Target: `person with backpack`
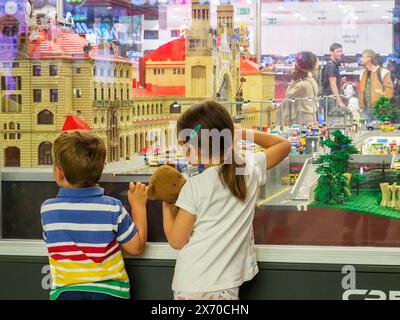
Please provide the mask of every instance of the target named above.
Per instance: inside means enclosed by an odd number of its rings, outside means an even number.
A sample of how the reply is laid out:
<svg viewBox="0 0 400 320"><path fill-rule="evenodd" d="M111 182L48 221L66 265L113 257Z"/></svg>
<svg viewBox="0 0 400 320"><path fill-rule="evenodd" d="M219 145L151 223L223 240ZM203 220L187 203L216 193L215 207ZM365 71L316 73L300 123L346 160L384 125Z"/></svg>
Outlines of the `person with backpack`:
<svg viewBox="0 0 400 320"><path fill-rule="evenodd" d="M320 87L321 85L320 93L322 97L320 101L320 112L319 112L323 122L326 122L327 115L330 111L336 107L346 107L342 99L340 90L342 86L342 77L340 71L340 67L342 62L343 54L343 48L341 44L337 43L333 43L330 47L330 58L322 69L320 73Z"/></svg>
<svg viewBox="0 0 400 320"><path fill-rule="evenodd" d="M362 116L367 119L368 123L376 119L372 111L377 101L383 96L392 99L394 90L390 71L383 67L377 65L377 54L372 50L368 49L363 51L362 56L362 63L365 68L361 74L359 96L359 103Z"/></svg>

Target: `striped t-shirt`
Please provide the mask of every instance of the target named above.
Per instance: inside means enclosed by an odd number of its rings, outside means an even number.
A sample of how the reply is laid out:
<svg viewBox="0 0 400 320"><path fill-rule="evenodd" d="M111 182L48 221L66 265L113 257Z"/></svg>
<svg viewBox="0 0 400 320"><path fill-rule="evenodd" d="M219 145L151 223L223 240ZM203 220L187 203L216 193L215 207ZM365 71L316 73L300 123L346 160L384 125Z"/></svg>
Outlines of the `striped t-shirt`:
<svg viewBox="0 0 400 320"><path fill-rule="evenodd" d="M43 228L43 237L47 245L52 279L52 289L50 295L50 300L55 300L63 291L82 291L103 293L126 299L130 297L130 288L129 279L125 269L122 253L119 246L129 241L135 234L137 230L132 221L130 215L124 208L119 200L104 195L103 189L98 187L70 189L60 188L57 198L48 200L43 203L41 209L41 216Z"/></svg>

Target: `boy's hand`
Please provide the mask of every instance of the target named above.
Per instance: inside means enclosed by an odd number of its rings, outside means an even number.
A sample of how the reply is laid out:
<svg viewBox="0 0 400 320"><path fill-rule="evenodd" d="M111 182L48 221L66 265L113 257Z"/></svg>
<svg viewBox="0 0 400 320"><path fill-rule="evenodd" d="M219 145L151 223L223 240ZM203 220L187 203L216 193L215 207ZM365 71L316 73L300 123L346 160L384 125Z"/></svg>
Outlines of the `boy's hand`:
<svg viewBox="0 0 400 320"><path fill-rule="evenodd" d="M145 207L147 202L147 187L143 184L140 182L136 183L136 185L132 182L129 183L128 199L129 203L132 208L135 206L140 206Z"/></svg>

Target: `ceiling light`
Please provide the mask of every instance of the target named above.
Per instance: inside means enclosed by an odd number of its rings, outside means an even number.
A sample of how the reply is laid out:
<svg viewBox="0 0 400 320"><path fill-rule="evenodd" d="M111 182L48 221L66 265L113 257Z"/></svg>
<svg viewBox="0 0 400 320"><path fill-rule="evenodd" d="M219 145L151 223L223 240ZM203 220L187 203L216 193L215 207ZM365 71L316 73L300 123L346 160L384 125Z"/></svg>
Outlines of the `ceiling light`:
<svg viewBox="0 0 400 320"><path fill-rule="evenodd" d="M374 3L376 4L372 4L371 7L376 8L380 6L380 4Z"/></svg>
<svg viewBox="0 0 400 320"><path fill-rule="evenodd" d="M286 9L282 6L278 6L277 9L280 10L284 10Z"/></svg>
<svg viewBox="0 0 400 320"><path fill-rule="evenodd" d="M294 16L298 18L299 17L302 15L299 13L295 13Z"/></svg>
<svg viewBox="0 0 400 320"><path fill-rule="evenodd" d="M305 21L308 19L305 17L301 17L300 20Z"/></svg>

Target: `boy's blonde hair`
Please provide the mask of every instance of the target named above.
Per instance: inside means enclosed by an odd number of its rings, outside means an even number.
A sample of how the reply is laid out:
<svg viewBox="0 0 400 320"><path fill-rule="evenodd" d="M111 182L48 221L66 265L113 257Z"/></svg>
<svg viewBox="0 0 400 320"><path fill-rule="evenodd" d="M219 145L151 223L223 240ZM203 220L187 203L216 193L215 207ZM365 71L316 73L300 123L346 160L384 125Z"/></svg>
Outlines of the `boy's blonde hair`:
<svg viewBox="0 0 400 320"><path fill-rule="evenodd" d="M103 140L99 137L86 131L65 131L58 135L54 143L52 151L53 163L62 170L68 182L73 185L79 187L87 187L92 186L98 183L102 174L104 168L106 157L106 148Z"/></svg>

